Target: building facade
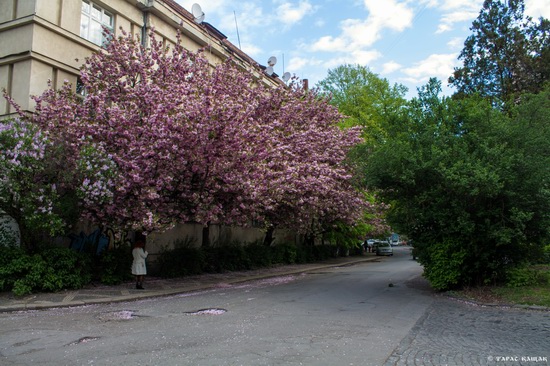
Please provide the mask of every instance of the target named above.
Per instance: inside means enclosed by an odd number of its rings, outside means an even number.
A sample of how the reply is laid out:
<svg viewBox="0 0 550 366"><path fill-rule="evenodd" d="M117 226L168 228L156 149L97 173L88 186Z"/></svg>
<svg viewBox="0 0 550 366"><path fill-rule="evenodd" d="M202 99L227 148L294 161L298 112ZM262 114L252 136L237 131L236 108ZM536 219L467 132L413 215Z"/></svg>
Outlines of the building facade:
<svg viewBox="0 0 550 366"><path fill-rule="evenodd" d="M147 42L149 33L153 28L156 39L162 39L167 45L176 43L177 29L182 34L182 46L192 51L204 48L206 57L213 66L231 56L243 69L250 72L262 81L276 85L282 82L276 75L268 76L262 71L266 68L260 65L230 42L224 35L211 25L205 22L196 21L194 15L172 0L1 0L0 5L0 88L5 89L24 110L32 111L34 107L31 95L40 95L47 87L47 83L50 79L54 88L59 88L66 79L77 89L79 69L88 55L100 49L104 41L102 33L103 27L112 30L115 36L120 35L122 29L129 33L140 36L143 42ZM15 112L3 97L0 106L0 116L8 115Z"/></svg>

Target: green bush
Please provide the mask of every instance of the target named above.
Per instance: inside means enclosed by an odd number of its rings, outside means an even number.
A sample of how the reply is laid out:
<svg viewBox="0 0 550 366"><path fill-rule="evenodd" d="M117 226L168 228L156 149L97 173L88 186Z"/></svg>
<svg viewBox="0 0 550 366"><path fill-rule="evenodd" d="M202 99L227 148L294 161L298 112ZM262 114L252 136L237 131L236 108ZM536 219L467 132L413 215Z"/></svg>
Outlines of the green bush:
<svg viewBox="0 0 550 366"><path fill-rule="evenodd" d="M261 244L250 244L243 247L247 256L251 268L257 268L268 267L272 265L272 254L273 250L269 247L265 245Z"/></svg>
<svg viewBox="0 0 550 366"><path fill-rule="evenodd" d="M516 267L508 270L506 274L506 285L509 287L514 287L535 286L541 284L547 284L550 278L549 273L541 270L538 270L534 267L522 266L520 267Z"/></svg>
<svg viewBox="0 0 550 366"><path fill-rule="evenodd" d="M546 264L550 264L550 244L543 247L542 259L541 262Z"/></svg>
<svg viewBox="0 0 550 366"><path fill-rule="evenodd" d="M292 264L296 263L297 259L297 255L298 255L296 246L292 244L282 244L271 247L269 247L271 250L272 264Z"/></svg>
<svg viewBox="0 0 550 366"><path fill-rule="evenodd" d="M425 256L421 257L424 267L424 275L429 281L432 287L437 290L443 290L452 289L463 282L462 273L467 255L466 249L460 246L460 244L451 240L447 240L438 245L433 245L426 249Z"/></svg>
<svg viewBox="0 0 550 366"><path fill-rule="evenodd" d="M51 247L43 250L40 254L43 258L47 266L46 275L42 287L43 290L54 291L58 291L62 289L76 289L81 288L91 281L91 260L89 256L81 253L76 252L70 249L61 247Z"/></svg>
<svg viewBox="0 0 550 366"><path fill-rule="evenodd" d="M206 264L205 261L205 253L198 248L186 247L177 247L171 250L163 249L160 254L157 261L160 276L167 278L182 277L182 276L199 274L203 272Z"/></svg>
<svg viewBox="0 0 550 366"><path fill-rule="evenodd" d="M119 284L127 280L132 279L131 271L131 267L133 259L131 253L130 247L127 245L122 245L114 249L108 250L104 250L97 259L99 263L98 267L100 283L111 285Z"/></svg>
<svg viewBox="0 0 550 366"><path fill-rule="evenodd" d="M235 243L233 244L216 247L205 248L204 251L206 259L206 271L211 272L215 272L234 271L251 269L251 265L250 260L243 246Z"/></svg>
<svg viewBox="0 0 550 366"><path fill-rule="evenodd" d="M35 291L58 291L65 288L77 289L90 282L90 262L87 256L77 253L67 248L55 247L42 249L34 254L30 254L19 248L5 248L0 256L0 290L5 291L10 291L19 296L31 293Z"/></svg>
<svg viewBox="0 0 550 366"><path fill-rule="evenodd" d="M318 246L314 246L314 250L313 252L314 256L313 260L316 261L322 261L337 256L338 250L338 246L334 245L316 245Z"/></svg>

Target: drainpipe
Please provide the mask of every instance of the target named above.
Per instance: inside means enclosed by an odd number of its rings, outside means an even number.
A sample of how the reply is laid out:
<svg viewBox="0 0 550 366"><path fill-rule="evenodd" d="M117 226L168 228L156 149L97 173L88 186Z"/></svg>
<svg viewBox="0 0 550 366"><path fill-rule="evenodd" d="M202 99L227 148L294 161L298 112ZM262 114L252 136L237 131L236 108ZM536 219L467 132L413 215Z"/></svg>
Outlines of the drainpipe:
<svg viewBox="0 0 550 366"><path fill-rule="evenodd" d="M147 8L146 7L143 11L143 25L141 31L141 42L143 47L147 47L147 43L146 40L148 35L149 17L149 12Z"/></svg>

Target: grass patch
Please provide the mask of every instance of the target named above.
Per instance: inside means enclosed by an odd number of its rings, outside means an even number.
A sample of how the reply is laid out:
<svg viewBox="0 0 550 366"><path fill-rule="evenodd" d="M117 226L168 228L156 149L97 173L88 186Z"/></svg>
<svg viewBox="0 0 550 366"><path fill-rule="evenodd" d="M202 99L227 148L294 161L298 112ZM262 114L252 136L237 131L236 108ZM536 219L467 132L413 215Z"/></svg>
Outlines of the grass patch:
<svg viewBox="0 0 550 366"><path fill-rule="evenodd" d="M492 290L499 297L503 299L508 303L513 304L517 304L534 305L550 307L550 286L528 286L516 288L504 287L499 287Z"/></svg>
<svg viewBox="0 0 550 366"><path fill-rule="evenodd" d="M471 288L467 288L457 291L453 291L452 294L465 299L483 303L513 305L532 305L550 307L550 265L534 265L515 272L514 277L510 279L507 285L497 286L486 286Z"/></svg>

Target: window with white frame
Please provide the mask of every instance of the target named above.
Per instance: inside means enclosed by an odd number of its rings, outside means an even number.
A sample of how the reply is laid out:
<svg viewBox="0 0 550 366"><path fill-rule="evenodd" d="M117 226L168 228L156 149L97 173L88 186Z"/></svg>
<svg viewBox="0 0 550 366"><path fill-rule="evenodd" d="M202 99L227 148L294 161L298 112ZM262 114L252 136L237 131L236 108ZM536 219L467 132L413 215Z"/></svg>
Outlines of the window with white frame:
<svg viewBox="0 0 550 366"><path fill-rule="evenodd" d="M82 0L81 22L80 31L80 36L100 46L104 45L107 41L103 34L103 26L113 31L114 15L88 0Z"/></svg>

